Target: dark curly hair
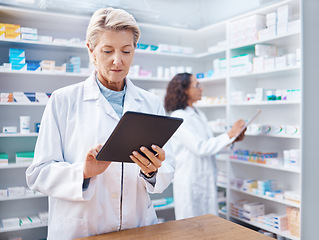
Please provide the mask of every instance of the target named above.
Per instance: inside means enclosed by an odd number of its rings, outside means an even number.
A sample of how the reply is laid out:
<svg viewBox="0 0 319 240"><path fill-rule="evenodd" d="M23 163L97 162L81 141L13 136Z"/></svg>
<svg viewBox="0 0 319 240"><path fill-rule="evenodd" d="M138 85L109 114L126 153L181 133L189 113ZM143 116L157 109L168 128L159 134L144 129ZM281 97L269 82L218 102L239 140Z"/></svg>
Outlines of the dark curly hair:
<svg viewBox="0 0 319 240"><path fill-rule="evenodd" d="M180 73L174 76L172 80L168 83L164 104L164 106L167 112L170 112L179 109L185 109L188 105L187 101L188 97L185 91L186 90L190 87L191 79L192 74L188 73L184 72L186 73Z"/></svg>

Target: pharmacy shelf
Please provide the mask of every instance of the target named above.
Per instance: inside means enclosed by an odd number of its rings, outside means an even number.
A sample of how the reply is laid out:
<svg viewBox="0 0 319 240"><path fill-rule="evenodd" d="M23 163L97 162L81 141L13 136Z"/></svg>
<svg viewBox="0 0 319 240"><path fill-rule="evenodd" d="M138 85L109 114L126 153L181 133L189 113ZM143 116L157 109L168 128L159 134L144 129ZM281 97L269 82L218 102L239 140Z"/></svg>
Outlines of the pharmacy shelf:
<svg viewBox="0 0 319 240"><path fill-rule="evenodd" d="M29 76L36 75L50 76L65 77L81 77L79 78L87 77L90 75L85 73L80 73L62 72L38 71L24 71L14 70L8 71L0 70L0 74L5 74L16 75L14 74L21 75L25 75Z"/></svg>
<svg viewBox="0 0 319 240"><path fill-rule="evenodd" d="M23 103L19 102L0 102L0 106L46 106L46 103L34 102L27 102Z"/></svg>
<svg viewBox="0 0 319 240"><path fill-rule="evenodd" d="M15 231L19 231L29 229L39 228L43 227L47 227L49 225L46 223L40 223L38 224L33 224L29 226L22 226L13 228L9 228L5 229L4 228L0 228L0 233L10 232Z"/></svg>
<svg viewBox="0 0 319 240"><path fill-rule="evenodd" d="M21 45L29 45L42 46L49 50L50 47L67 48L74 48L78 49L87 50L87 48L85 44L82 45L78 44L72 44L68 43L62 44L63 43L46 42L27 40L17 40L5 39L1 39L0 42L0 44L6 46L6 45L11 46L14 44Z"/></svg>
<svg viewBox="0 0 319 240"><path fill-rule="evenodd" d="M280 200L275 198L262 195L256 194L249 192L237 189L233 187L230 187L231 190L242 193L248 195L263 199L270 200L268 201L276 202L281 204L290 206L298 208L300 208L300 204L291 201L285 200Z"/></svg>
<svg viewBox="0 0 319 240"><path fill-rule="evenodd" d="M0 39L0 44L4 46L12 46L13 44L20 45L41 46L45 47L46 49L50 49L50 47L65 49L71 49L73 48L83 50L87 50L87 46L84 44L78 44L62 43L46 42L27 40L18 40L4 39ZM216 55L217 54L225 53L226 51L227 50L222 50L211 52L205 52L197 54L182 54L180 53L162 52L147 50L137 49L136 48L135 53L139 55L139 54L143 55L144 54L154 56L176 57L181 58L179 57L186 58L197 58L195 59L203 58Z"/></svg>
<svg viewBox="0 0 319 240"><path fill-rule="evenodd" d="M243 78L247 79L252 78L259 78L260 80L260 77L265 78L276 76L277 77L290 75L287 74L295 75L299 72L300 68L301 67L297 65L297 66L286 67L286 68L275 69L267 71L256 72L239 74L234 74L229 77L234 78Z"/></svg>
<svg viewBox="0 0 319 240"><path fill-rule="evenodd" d="M5 201L20 200L29 199L42 198L47 197L46 195L39 193L29 196L16 197L0 198L0 201Z"/></svg>
<svg viewBox="0 0 319 240"><path fill-rule="evenodd" d="M234 106L264 106L281 105L298 105L302 103L299 101L289 101L279 100L277 101L270 101L254 102L255 101L248 102L244 102L232 103L229 105Z"/></svg>
<svg viewBox="0 0 319 240"><path fill-rule="evenodd" d="M0 169L15 169L22 168L26 168L30 166L31 162L29 163L10 163L6 165L0 165Z"/></svg>
<svg viewBox="0 0 319 240"><path fill-rule="evenodd" d="M257 134L249 133L245 132L245 136L254 137L264 137L277 138L281 138L296 139L300 139L300 136L288 135L273 135L261 134Z"/></svg>
<svg viewBox="0 0 319 240"><path fill-rule="evenodd" d="M220 54L224 54L226 53L226 49L222 49L218 50L209 52L205 52L201 53L195 55L195 58L204 58L209 57Z"/></svg>
<svg viewBox="0 0 319 240"><path fill-rule="evenodd" d="M296 168L287 168L280 166L274 166L265 164L250 162L244 160L240 160L232 159L229 158L229 161L232 163L247 165L258 167L265 168L274 169L279 171L283 171L295 173L301 173L301 170Z"/></svg>
<svg viewBox="0 0 319 240"><path fill-rule="evenodd" d="M222 107L226 107L226 104L221 104L223 103L219 104L196 104L195 106L199 108L209 108Z"/></svg>
<svg viewBox="0 0 319 240"><path fill-rule="evenodd" d="M292 40L299 41L300 36L300 32L292 32L290 33L285 34L277 36L276 36L269 38L255 41L248 44L245 44L236 46L229 48L232 50L238 49L245 48L252 46L256 44L264 44L264 43L277 45L278 46L284 45L287 43L287 39L288 37L290 41L292 37L293 38L295 38Z"/></svg>
<svg viewBox="0 0 319 240"><path fill-rule="evenodd" d="M269 227L266 226L266 225L258 223L259 222L254 222L243 219L232 215L230 215L230 217L239 221L244 222L248 224L270 232L272 232L276 234L284 237L289 239L296 240L300 240L300 238L296 237L291 235L289 231L279 231L273 228Z"/></svg>
<svg viewBox="0 0 319 240"><path fill-rule="evenodd" d="M37 137L38 135L38 133L30 133L26 134L18 133L11 133L13 134L9 133L11 134L7 133L0 133L0 138L3 137Z"/></svg>
<svg viewBox="0 0 319 240"><path fill-rule="evenodd" d="M224 82L226 81L226 77L225 76L222 76L218 77L204 78L200 78L197 80L201 83L217 83Z"/></svg>

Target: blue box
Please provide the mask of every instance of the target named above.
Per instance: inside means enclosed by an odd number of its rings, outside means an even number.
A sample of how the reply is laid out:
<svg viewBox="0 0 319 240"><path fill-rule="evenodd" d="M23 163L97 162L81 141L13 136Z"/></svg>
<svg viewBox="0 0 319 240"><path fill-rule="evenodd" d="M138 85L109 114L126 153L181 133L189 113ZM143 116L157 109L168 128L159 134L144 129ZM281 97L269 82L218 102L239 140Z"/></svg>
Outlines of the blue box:
<svg viewBox="0 0 319 240"><path fill-rule="evenodd" d="M204 77L204 73L200 73L196 74L197 79L205 78Z"/></svg>
<svg viewBox="0 0 319 240"><path fill-rule="evenodd" d="M25 57L25 51L24 49L20 49L10 48L9 51L9 57Z"/></svg>

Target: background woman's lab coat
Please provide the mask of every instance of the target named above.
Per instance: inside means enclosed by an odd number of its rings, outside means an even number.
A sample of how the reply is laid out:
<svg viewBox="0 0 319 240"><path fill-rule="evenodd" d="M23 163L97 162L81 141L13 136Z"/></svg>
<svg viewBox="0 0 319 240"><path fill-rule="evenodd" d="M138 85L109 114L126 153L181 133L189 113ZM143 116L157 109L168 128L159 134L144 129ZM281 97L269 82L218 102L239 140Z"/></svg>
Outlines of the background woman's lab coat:
<svg viewBox="0 0 319 240"><path fill-rule="evenodd" d="M137 164L129 163L124 163L123 192L121 205L121 185L122 163L112 162L103 174L91 178L88 189L82 192L83 174L83 167L87 152L93 147L106 141L119 121L119 117L109 103L101 93L95 79L95 72L86 81L57 90L52 95L45 109L36 146L34 160L31 166L26 171L27 182L30 188L49 195L49 210L48 239L66 240L153 224L157 222L156 214L148 193L162 192L171 182L174 172L174 162L171 148L167 143L165 147L166 159L158 171L154 187L143 178L139 176L140 169ZM127 88L124 103L124 109L123 113L129 110L147 113L164 115L165 113L159 98L133 85L128 78L126 84Z"/></svg>
<svg viewBox="0 0 319 240"><path fill-rule="evenodd" d="M203 113L197 109L195 109L187 106L185 110L177 110L170 114L174 117L179 117L185 120L173 136L171 141L175 154L176 165L173 189L174 192L175 212L176 219L180 219L192 217L210 213L218 215L217 190L216 182L217 180L217 170L216 161L214 155L230 143L230 139L227 133L214 137L211 129L208 125L207 119Z"/></svg>

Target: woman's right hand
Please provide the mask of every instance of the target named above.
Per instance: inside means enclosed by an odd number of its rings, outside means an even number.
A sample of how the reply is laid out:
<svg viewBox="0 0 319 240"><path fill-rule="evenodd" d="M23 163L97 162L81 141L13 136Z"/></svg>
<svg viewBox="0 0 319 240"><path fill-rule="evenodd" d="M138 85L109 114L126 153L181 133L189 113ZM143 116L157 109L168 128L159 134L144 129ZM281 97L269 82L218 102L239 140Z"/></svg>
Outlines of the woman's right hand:
<svg viewBox="0 0 319 240"><path fill-rule="evenodd" d="M233 125L231 129L228 133L228 134L230 138L230 139L234 137L243 129L245 125L245 121L242 119L240 119L236 121ZM247 130L245 129L235 140L235 141L239 141L243 140L244 136L244 132Z"/></svg>
<svg viewBox="0 0 319 240"><path fill-rule="evenodd" d="M112 162L108 161L100 161L96 159L96 157L98 153L101 149L103 145L101 144L98 145L91 149L89 151L87 154L84 165L83 173L84 175L84 179L93 177L94 176L98 175L104 172L110 164Z"/></svg>

